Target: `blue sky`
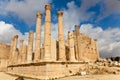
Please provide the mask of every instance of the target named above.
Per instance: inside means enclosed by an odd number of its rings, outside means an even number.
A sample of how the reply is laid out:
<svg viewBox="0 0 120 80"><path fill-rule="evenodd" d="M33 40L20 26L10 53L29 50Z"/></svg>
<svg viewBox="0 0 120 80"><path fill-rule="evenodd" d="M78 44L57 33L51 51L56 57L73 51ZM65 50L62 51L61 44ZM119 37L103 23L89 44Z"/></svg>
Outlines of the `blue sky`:
<svg viewBox="0 0 120 80"><path fill-rule="evenodd" d="M36 13L39 12L39 11L43 13L42 26L42 35L44 32L44 22L45 14L44 5L47 4L51 4L52 6L51 14L52 18L52 24L51 22L52 28L52 36L57 39L57 11L62 10L64 14L63 17L64 19L65 37L67 36L67 32L70 30L74 30L74 25L76 24L80 26L80 31L88 35L93 38L98 39L98 44L100 52L100 55L105 56L103 57L110 56L120 56L120 31L119 33L120 29L120 1L118 0L0 0L0 42L10 43L11 42L11 38L16 34L18 34L20 38L24 38L27 43L27 38L29 30L34 30L35 33ZM7 37L4 36L5 33Z"/></svg>

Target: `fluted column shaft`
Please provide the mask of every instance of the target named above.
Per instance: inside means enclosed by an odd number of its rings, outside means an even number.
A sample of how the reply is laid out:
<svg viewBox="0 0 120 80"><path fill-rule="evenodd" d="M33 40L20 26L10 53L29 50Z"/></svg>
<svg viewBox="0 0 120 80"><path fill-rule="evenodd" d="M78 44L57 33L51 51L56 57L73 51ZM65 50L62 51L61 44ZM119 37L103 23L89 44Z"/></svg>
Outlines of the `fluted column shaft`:
<svg viewBox="0 0 120 80"><path fill-rule="evenodd" d="M65 50L65 46L64 35L64 31L63 18L63 12L59 11L58 14L58 35L59 49L59 60L61 61L65 61L66 59Z"/></svg>
<svg viewBox="0 0 120 80"><path fill-rule="evenodd" d="M69 51L70 57L69 55L70 61L75 61L75 56L74 43L74 38L73 33L74 32L70 31L68 33L68 39L69 47Z"/></svg>
<svg viewBox="0 0 120 80"><path fill-rule="evenodd" d="M46 16L45 17L45 26L44 39L44 60L50 60L51 54L51 14L50 9L51 11L51 5L45 5Z"/></svg>
<svg viewBox="0 0 120 80"><path fill-rule="evenodd" d="M42 17L42 13L38 12L40 13L37 13L36 18L37 16L36 23L36 35L35 48L35 61L36 61L40 60L41 52L40 54L41 50L40 52L41 44L41 25Z"/></svg>
<svg viewBox="0 0 120 80"><path fill-rule="evenodd" d="M35 32L31 31L29 33L28 43L27 54L27 61L30 62L32 61L33 48L33 43L34 37L34 33Z"/></svg>

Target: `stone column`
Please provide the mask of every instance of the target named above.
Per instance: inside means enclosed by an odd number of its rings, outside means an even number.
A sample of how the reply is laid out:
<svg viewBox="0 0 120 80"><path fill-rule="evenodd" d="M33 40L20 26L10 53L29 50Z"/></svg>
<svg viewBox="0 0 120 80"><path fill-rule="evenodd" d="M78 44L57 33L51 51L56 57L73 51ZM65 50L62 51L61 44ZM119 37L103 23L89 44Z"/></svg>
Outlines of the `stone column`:
<svg viewBox="0 0 120 80"><path fill-rule="evenodd" d="M40 13L37 13L36 18L37 16L36 23L36 35L35 48L35 59L33 60L38 61L40 60L41 52L40 54L41 50L40 52L41 44L41 25L42 17L42 13L38 12Z"/></svg>
<svg viewBox="0 0 120 80"><path fill-rule="evenodd" d="M56 55L57 57L56 52L56 40L52 38L51 39L51 59L52 61L56 61L57 59L57 58Z"/></svg>
<svg viewBox="0 0 120 80"><path fill-rule="evenodd" d="M63 12L62 11L58 11L58 35L59 49L59 59L57 60L62 61L66 61L65 48L64 34L64 30L63 19Z"/></svg>
<svg viewBox="0 0 120 80"><path fill-rule="evenodd" d="M78 50L77 46L76 33L75 31L74 34L74 39L75 47L74 45L75 53L75 59L78 60L78 53L77 50L78 52L77 48Z"/></svg>
<svg viewBox="0 0 120 80"><path fill-rule="evenodd" d="M33 55L32 57L33 53L33 43L34 37L34 33L35 32L31 31L29 33L28 45L27 52L27 62L32 62L32 61Z"/></svg>
<svg viewBox="0 0 120 80"><path fill-rule="evenodd" d="M13 50L16 50L17 47L18 35L15 35L14 38Z"/></svg>
<svg viewBox="0 0 120 80"><path fill-rule="evenodd" d="M15 56L17 49L17 47L18 35L15 35L14 38L13 42L14 40L13 44L12 57L12 63L14 63Z"/></svg>
<svg viewBox="0 0 120 80"><path fill-rule="evenodd" d="M46 16L45 17L45 25L44 38L44 60L50 60L51 54L51 11L50 13L51 9L51 5L47 4L49 5L45 5Z"/></svg>
<svg viewBox="0 0 120 80"><path fill-rule="evenodd" d="M19 64L18 59L19 61L19 51L17 47L14 53L14 57L13 60L14 58L13 63L15 64Z"/></svg>
<svg viewBox="0 0 120 80"><path fill-rule="evenodd" d="M77 49L78 61L82 60L82 54L79 52L81 52L80 49L80 42L79 41L80 33L78 25L75 25L76 35L76 39Z"/></svg>
<svg viewBox="0 0 120 80"><path fill-rule="evenodd" d="M20 43L20 55L22 55L22 51L24 39L23 41L21 38Z"/></svg>
<svg viewBox="0 0 120 80"><path fill-rule="evenodd" d="M19 64L21 62L22 56L22 52L23 44L24 40L22 39L20 40L20 44L19 55Z"/></svg>
<svg viewBox="0 0 120 80"><path fill-rule="evenodd" d="M72 31L69 31L68 34L68 38L69 48L69 52L70 56L69 57L70 61L77 61L75 60L75 56L74 43L74 36Z"/></svg>
<svg viewBox="0 0 120 80"><path fill-rule="evenodd" d="M96 52L96 59L100 58L99 57L99 52L97 43L97 39L95 39L95 46L96 50L95 48Z"/></svg>
<svg viewBox="0 0 120 80"><path fill-rule="evenodd" d="M22 52L22 63L25 63L27 60L27 46L25 45L23 45Z"/></svg>
<svg viewBox="0 0 120 80"><path fill-rule="evenodd" d="M12 55L14 42L14 38L13 36L11 43L9 56L9 66L11 63L12 59Z"/></svg>

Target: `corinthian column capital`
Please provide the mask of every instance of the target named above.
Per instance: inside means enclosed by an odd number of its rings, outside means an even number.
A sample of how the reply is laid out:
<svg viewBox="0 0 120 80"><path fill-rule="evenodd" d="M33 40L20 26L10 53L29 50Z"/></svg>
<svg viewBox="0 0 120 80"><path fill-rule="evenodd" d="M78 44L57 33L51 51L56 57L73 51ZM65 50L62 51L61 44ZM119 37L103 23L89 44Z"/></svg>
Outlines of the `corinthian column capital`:
<svg viewBox="0 0 120 80"><path fill-rule="evenodd" d="M42 18L42 13L40 12L39 11L36 15L37 18Z"/></svg>
<svg viewBox="0 0 120 80"><path fill-rule="evenodd" d="M63 12L62 11L58 11L58 16L62 16L63 14Z"/></svg>
<svg viewBox="0 0 120 80"><path fill-rule="evenodd" d="M50 4L46 4L48 5L45 5L45 10L51 10L52 6Z"/></svg>

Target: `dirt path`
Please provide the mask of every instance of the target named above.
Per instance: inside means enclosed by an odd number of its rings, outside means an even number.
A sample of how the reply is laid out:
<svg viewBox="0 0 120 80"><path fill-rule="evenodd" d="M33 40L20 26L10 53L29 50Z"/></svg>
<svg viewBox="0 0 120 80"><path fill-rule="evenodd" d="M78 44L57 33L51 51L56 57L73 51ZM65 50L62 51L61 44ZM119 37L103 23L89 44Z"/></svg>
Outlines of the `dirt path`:
<svg viewBox="0 0 120 80"><path fill-rule="evenodd" d="M0 72L0 80L15 80L17 78L6 74L2 72Z"/></svg>
<svg viewBox="0 0 120 80"><path fill-rule="evenodd" d="M112 74L107 74L103 75L93 75L79 76L72 76L64 78L56 79L57 80L120 80L120 74L114 74L116 75ZM0 80L15 80L17 77L6 74L2 72L0 72ZM33 79L24 79L27 80L35 80Z"/></svg>
<svg viewBox="0 0 120 80"><path fill-rule="evenodd" d="M111 74L107 74L103 75L93 75L79 76L73 76L59 79L55 79L58 80L120 80L120 74L115 74L117 75Z"/></svg>
<svg viewBox="0 0 120 80"><path fill-rule="evenodd" d="M3 72L0 72L0 80L15 80L17 77L9 75ZM34 79L24 79L27 80L36 80Z"/></svg>

